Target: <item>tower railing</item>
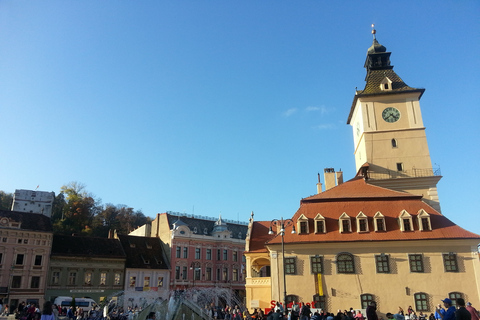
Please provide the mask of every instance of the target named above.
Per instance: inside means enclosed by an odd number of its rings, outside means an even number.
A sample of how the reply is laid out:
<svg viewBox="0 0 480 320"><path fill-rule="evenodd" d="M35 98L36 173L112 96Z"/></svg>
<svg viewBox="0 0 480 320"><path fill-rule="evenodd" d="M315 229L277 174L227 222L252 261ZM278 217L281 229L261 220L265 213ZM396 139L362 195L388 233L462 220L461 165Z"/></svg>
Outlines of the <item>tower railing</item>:
<svg viewBox="0 0 480 320"><path fill-rule="evenodd" d="M413 168L409 170L398 171L387 169L382 170L368 171L368 178L376 180L388 179L405 178L420 177L424 177L441 176L441 172L440 167L436 168Z"/></svg>

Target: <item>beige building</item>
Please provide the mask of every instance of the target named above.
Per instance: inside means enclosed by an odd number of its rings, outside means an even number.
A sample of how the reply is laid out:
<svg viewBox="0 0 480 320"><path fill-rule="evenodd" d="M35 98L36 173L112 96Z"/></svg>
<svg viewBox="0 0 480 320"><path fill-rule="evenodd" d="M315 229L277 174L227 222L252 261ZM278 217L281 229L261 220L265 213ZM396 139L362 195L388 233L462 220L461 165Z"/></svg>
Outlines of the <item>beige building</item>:
<svg viewBox="0 0 480 320"><path fill-rule="evenodd" d="M44 301L45 290L53 232L51 223L49 218L41 214L25 212L7 211L0 211L0 296L3 300L4 304L8 304L12 309L17 307L20 302L31 302L42 305Z"/></svg>
<svg viewBox="0 0 480 320"><path fill-rule="evenodd" d="M377 301L378 313L397 312L399 305L405 309L411 305L418 312L430 313L435 311L433 307L446 297L453 299L460 297L478 304L480 300L480 262L477 246L480 241L480 236L467 231L456 225L441 213L436 187L440 177L432 167L419 102L424 89L411 88L394 72L389 60L390 54L374 37L373 45L369 48L365 65L367 72L365 89L356 92L347 122L353 126L357 176L342 184L342 174L331 169L325 170L326 192L318 185L319 194L302 199L298 211L282 223L272 221L250 221L245 253L247 266L246 290L248 307L270 308L275 301L311 303L314 307L335 312L339 309L364 309L370 301Z"/></svg>

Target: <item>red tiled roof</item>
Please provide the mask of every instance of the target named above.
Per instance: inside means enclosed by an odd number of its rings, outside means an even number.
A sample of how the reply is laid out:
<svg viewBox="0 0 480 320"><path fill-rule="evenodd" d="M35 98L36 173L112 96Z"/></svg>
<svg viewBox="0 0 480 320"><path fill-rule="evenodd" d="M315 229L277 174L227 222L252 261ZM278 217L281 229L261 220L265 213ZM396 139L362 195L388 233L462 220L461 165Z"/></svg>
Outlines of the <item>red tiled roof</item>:
<svg viewBox="0 0 480 320"><path fill-rule="evenodd" d="M247 252L268 252L264 244L276 236L268 234L270 226L270 221L257 221L253 223L250 238L250 244Z"/></svg>
<svg viewBox="0 0 480 320"><path fill-rule="evenodd" d="M291 219L296 222L302 214L309 219L309 234L291 234L288 229L284 238L285 243L332 242L377 241L412 240L443 239L480 239L480 236L458 226L424 202L421 197L368 184L362 178L355 178L322 193L302 199L300 207ZM266 241L270 244L281 244L281 237L276 236L269 241L268 234L269 221L263 221L253 224L260 227L253 228L250 246L259 252L261 247ZM401 231L398 221L399 216L404 209L412 216L413 231ZM417 215L422 209L430 215L432 230L420 231L417 220ZM350 217L352 232L339 233L339 218L344 212ZM367 216L369 232L357 232L356 216L361 212ZM325 219L327 233L315 234L314 218L320 213ZM373 218L378 211L385 217L386 231L375 232Z"/></svg>

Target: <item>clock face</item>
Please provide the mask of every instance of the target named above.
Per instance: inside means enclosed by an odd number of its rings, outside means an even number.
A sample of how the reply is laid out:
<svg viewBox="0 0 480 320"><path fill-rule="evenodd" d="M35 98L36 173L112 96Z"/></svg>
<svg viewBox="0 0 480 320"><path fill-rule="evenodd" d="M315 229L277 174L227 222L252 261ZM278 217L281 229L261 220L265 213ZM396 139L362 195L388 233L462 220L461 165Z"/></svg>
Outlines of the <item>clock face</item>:
<svg viewBox="0 0 480 320"><path fill-rule="evenodd" d="M399 110L393 107L388 107L382 111L382 118L387 122L392 123L398 121L400 117L400 113Z"/></svg>

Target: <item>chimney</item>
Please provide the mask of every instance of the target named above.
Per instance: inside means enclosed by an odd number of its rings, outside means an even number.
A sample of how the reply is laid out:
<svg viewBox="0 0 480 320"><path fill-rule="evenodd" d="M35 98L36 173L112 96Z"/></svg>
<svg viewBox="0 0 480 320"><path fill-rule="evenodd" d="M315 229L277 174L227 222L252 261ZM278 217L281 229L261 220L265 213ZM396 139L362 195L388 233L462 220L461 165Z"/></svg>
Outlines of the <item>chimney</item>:
<svg viewBox="0 0 480 320"><path fill-rule="evenodd" d="M340 168L340 171L336 172L336 175L337 185L339 185L343 183L343 173Z"/></svg>
<svg viewBox="0 0 480 320"><path fill-rule="evenodd" d="M318 172L318 177L317 190L317 194L323 193L322 192L322 183L320 181L320 175Z"/></svg>
<svg viewBox="0 0 480 320"><path fill-rule="evenodd" d="M326 191L334 187L335 187L335 172L334 168L325 168L324 171L325 189L325 191Z"/></svg>

